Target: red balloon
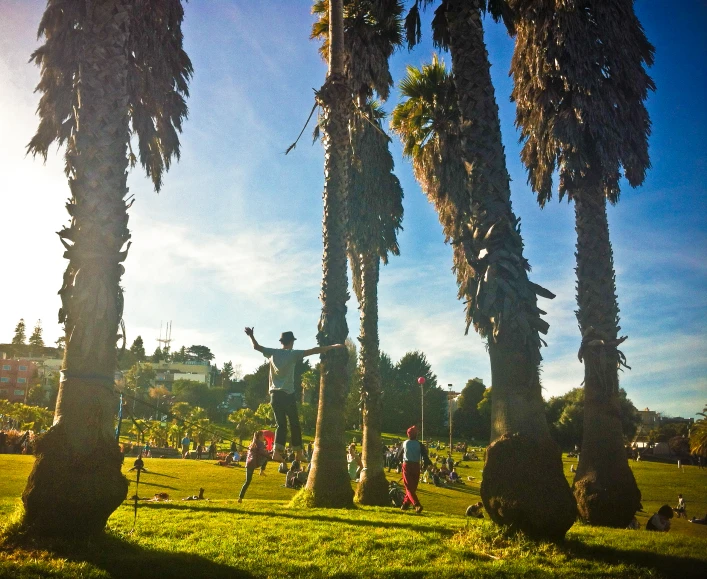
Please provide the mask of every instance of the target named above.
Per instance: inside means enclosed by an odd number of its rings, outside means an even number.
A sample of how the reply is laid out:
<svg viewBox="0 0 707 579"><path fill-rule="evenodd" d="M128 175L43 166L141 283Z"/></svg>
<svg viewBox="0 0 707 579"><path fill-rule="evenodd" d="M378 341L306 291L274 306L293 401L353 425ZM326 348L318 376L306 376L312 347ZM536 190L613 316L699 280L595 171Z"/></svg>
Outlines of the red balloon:
<svg viewBox="0 0 707 579"><path fill-rule="evenodd" d="M419 377L417 380L418 384L422 385L423 384L427 381L426 380L424 377Z"/></svg>

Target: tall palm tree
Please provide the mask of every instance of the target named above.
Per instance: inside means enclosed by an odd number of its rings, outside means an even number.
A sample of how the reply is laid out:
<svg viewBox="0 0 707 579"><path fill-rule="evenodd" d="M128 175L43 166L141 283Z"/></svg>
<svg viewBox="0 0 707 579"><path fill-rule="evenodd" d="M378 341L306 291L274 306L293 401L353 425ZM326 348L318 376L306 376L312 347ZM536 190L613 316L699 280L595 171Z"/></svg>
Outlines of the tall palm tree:
<svg viewBox="0 0 707 579"><path fill-rule="evenodd" d="M357 491L357 500L363 504L384 506L389 504L388 483L385 477L381 435L383 417L381 376L379 371L380 359L378 332L378 303L377 290L381 260L387 264L388 251L398 256L397 230L401 228L403 192L399 181L393 172L394 164L389 148L389 137L383 132L382 123L385 115L375 102L368 101L362 115L351 120L351 132L353 160L351 165L348 219L348 249L352 272L354 290L358 299L360 312L360 343L359 366L361 374L361 399L363 411L363 469Z"/></svg>
<svg viewBox="0 0 707 579"><path fill-rule="evenodd" d="M322 308L317 337L319 345L330 345L344 342L348 334L346 318L346 304L348 296L346 237L346 201L349 177L348 170L349 148L348 125L352 103L344 68L344 33L343 0L329 0L329 42L327 79L317 95L322 111L323 142L325 149L325 173L323 231L323 274L321 294ZM341 508L352 506L353 496L346 464L343 415L347 390L346 364L348 355L345 349L334 349L322 355L320 393L314 452L306 489L309 505L317 507Z"/></svg>
<svg viewBox="0 0 707 579"><path fill-rule="evenodd" d="M515 85L512 95L517 105L516 120L523 142L522 158L529 172L529 181L542 207L551 197L553 171L559 169L559 195L574 201L577 237L577 313L582 339L579 355L585 370L585 402L584 435L574 489L581 518L592 524L625 527L640 506L640 492L626 460L620 418L618 368L626 360L617 348L621 342L612 251L607 220L606 201L618 202L621 166L631 186L642 184L649 162L647 142L651 123L643 102L654 85L643 66L652 64L653 49L634 13L632 0L590 0L580 3L558 3L551 1L510 0L509 4L516 14L517 41L511 67Z"/></svg>
<svg viewBox="0 0 707 579"><path fill-rule="evenodd" d="M433 22L435 43L451 51L454 88L444 87L440 90L450 99L443 112L454 129L443 144L445 148L455 147L457 156L451 176L458 189L440 200L442 221L451 223L447 235L455 246L454 258L460 296L467 304L467 330L472 323L480 335L487 340L491 364L493 393L491 445L488 450L481 492L487 512L495 522L522 529L534 537L561 538L575 520L575 503L563 474L560 450L550 437L545 417L539 373L541 339L538 332L547 333L548 325L540 316L545 313L537 307L537 295L552 298L553 294L528 280L530 266L524 256L519 220L513 213L498 114L483 35L481 12L486 9L486 1L443 0ZM537 492L547 492L553 501L539 501Z"/></svg>
<svg viewBox="0 0 707 579"><path fill-rule="evenodd" d="M182 8L180 0L104 0L92 2L49 0L38 31L46 41L31 57L41 67L39 129L28 146L29 152L45 157L52 142L66 143L65 161L71 196L67 207L72 223L59 233L69 261L61 290L60 321L65 324L66 343L62 377L53 426L37 445L37 459L22 496L25 509L24 524L36 534L89 535L101 532L108 518L127 496L127 482L121 473L121 459L114 433L114 419L119 403L112 391L116 361L116 344L124 306L120 280L129 244L126 180L128 165L137 161L128 150L131 134L137 134L140 160L156 189L160 189L162 173L179 154L178 132L187 113L184 97L188 95L187 83L193 68L182 47Z"/></svg>
<svg viewBox="0 0 707 579"><path fill-rule="evenodd" d="M349 122L351 148L350 181L348 200L347 249L352 272L354 291L358 299L360 312L359 363L361 374L361 401L363 413L363 470L357 490L357 501L363 504L383 506L389 504L388 488L381 451L382 397L379 369L378 309L377 288L381 258L386 264L388 252L399 255L396 233L402 220L402 189L393 172L394 163L388 147L389 141L382 128L383 110L371 99L374 90L382 100L386 100L393 83L388 64L390 56L402 42L402 3L398 0L346 0L345 5L345 73L358 109ZM328 0L319 0L312 11L320 17L313 26L312 37L322 40L320 51L324 57L328 57Z"/></svg>

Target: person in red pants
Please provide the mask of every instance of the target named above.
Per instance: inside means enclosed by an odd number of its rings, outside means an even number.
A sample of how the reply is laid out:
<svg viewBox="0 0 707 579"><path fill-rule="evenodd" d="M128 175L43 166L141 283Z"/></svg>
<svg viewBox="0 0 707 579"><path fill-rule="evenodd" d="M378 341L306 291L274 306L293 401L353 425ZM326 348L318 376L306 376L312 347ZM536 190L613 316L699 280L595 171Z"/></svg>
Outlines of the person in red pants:
<svg viewBox="0 0 707 579"><path fill-rule="evenodd" d="M421 513L423 509L416 494L420 476L421 466L421 462L426 468L430 462L427 449L422 443L417 440L417 431L416 426L411 426L407 431L408 439L401 446L397 454L397 458L402 465L402 469L403 481L405 489L405 497L400 510L408 510L412 504L417 513Z"/></svg>

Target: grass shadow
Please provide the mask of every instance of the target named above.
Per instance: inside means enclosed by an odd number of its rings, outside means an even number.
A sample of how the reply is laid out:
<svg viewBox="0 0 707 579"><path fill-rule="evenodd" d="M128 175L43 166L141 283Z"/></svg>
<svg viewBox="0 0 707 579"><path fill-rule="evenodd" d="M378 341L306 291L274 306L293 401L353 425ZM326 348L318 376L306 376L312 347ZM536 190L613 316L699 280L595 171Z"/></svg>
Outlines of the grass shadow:
<svg viewBox="0 0 707 579"><path fill-rule="evenodd" d="M142 476L158 476L167 478L176 479L178 480L180 477L175 476L161 473L150 470L145 469Z"/></svg>
<svg viewBox="0 0 707 579"><path fill-rule="evenodd" d="M107 573L110 577L143 578L167 577L179 579L190 579L198 577L213 579L248 579L256 576L250 571L219 563L204 557L194 554L143 548L130 541L108 533L93 540L72 542L67 540L39 541L21 539L17 542L7 541L0 548L0 552L5 551L16 552L25 551L24 560L0 560L0 575L10 577L46 577L57 569L45 567L28 568L28 559L39 550L47 552L54 557L78 564L87 563ZM68 569L65 576L72 576ZM83 568L81 576L88 570Z"/></svg>
<svg viewBox="0 0 707 579"><path fill-rule="evenodd" d="M140 483L140 487L145 486L160 488L161 489L180 490L176 487L146 481L141 478ZM135 486L137 481L128 479L130 486Z"/></svg>
<svg viewBox="0 0 707 579"><path fill-rule="evenodd" d="M656 569L663 577L687 578L704 578L707 574L704 559L652 552L645 550L630 550L608 547L609 546L587 544L579 539L570 538L558 544L558 547L573 558L583 558L589 560L598 560L610 564L630 564L640 568Z"/></svg>
<svg viewBox="0 0 707 579"><path fill-rule="evenodd" d="M456 531L451 529L441 528L437 526L423 524L403 523L395 521L386 522L330 516L311 514L302 514L279 512L275 514L271 513L245 510L234 508L207 505L199 506L188 502L182 503L173 503L151 503L141 504L139 508L159 509L194 510L213 512L221 512L238 513L246 516L272 518L285 518L305 521L312 520L316 521L338 523L355 526L399 529L404 528L421 532L431 532L438 533L444 536L452 536ZM421 517L416 520L424 521L429 520ZM417 517L411 513L410 517Z"/></svg>

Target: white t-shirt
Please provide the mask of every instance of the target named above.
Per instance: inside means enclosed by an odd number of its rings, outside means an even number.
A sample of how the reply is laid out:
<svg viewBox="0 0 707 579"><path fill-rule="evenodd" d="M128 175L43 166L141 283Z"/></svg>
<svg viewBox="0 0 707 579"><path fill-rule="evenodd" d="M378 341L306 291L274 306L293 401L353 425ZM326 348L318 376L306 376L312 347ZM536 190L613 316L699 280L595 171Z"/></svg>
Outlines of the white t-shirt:
<svg viewBox="0 0 707 579"><path fill-rule="evenodd" d="M262 353L270 361L269 390L271 392L279 390L289 393L294 393L294 371L296 363L304 357L304 350L289 350L283 349L263 348Z"/></svg>

